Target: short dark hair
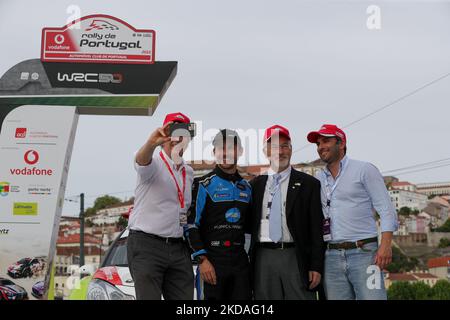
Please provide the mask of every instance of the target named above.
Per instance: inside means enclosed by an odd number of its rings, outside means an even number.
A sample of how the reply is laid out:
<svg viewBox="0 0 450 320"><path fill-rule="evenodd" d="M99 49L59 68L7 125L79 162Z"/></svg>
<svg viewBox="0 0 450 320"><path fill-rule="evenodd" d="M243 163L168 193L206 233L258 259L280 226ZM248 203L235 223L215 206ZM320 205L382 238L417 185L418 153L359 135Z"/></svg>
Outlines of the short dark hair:
<svg viewBox="0 0 450 320"><path fill-rule="evenodd" d="M212 142L214 149L217 145L221 145L223 146L228 141L233 141L235 145L239 146L237 147L242 147L241 140L238 134L235 130L227 129L222 129L217 133Z"/></svg>
<svg viewBox="0 0 450 320"><path fill-rule="evenodd" d="M342 143L342 139L339 137L335 136L335 137L337 140L337 144L341 144ZM344 156L346 154L347 150L347 146L345 146L344 149Z"/></svg>

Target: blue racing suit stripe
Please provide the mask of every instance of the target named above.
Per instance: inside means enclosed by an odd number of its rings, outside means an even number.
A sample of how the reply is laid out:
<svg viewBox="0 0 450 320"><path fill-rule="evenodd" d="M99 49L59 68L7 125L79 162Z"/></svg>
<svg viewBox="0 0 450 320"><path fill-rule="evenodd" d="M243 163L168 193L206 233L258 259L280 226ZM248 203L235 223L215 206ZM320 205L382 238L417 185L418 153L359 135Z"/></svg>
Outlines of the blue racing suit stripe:
<svg viewBox="0 0 450 320"><path fill-rule="evenodd" d="M196 215L195 220L195 224L196 226L200 226L200 222L201 216L205 206L207 194L205 189L201 183L200 183L198 187L198 191L196 199L196 203L195 212Z"/></svg>

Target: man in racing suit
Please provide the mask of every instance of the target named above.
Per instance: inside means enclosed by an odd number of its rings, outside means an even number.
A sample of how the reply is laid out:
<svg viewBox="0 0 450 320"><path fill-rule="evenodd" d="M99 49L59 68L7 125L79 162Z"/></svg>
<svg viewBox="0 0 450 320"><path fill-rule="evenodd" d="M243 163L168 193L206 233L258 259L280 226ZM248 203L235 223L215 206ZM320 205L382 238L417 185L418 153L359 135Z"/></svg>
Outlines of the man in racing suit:
<svg viewBox="0 0 450 320"><path fill-rule="evenodd" d="M213 141L213 150L217 165L213 171L202 177L194 179L192 194L192 203L188 218L188 223L185 229L185 235L193 252L192 256L199 264L201 278L204 282L204 295L206 300L244 300L251 299L251 295L249 271L249 259L244 247L245 242L244 225L251 201L251 188L249 183L241 177L237 171L237 161L243 150L239 136L235 131L224 129L217 134Z"/></svg>

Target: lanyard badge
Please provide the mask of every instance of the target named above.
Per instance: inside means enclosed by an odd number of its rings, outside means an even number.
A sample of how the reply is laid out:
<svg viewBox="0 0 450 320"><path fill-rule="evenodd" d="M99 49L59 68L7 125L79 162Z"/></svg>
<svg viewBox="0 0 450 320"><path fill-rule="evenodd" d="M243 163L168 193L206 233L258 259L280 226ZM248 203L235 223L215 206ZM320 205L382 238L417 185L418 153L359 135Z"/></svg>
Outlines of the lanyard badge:
<svg viewBox="0 0 450 320"><path fill-rule="evenodd" d="M331 220L330 218L326 218L324 219L323 220L323 239L326 243L327 242L332 240L331 231Z"/></svg>
<svg viewBox="0 0 450 320"><path fill-rule="evenodd" d="M326 172L323 172L325 184L326 194L326 205L324 215L325 213L325 217L323 220L323 239L326 243L327 242L332 240L331 229L331 216L330 212L331 206L331 202L332 196L347 166L348 162L346 162L344 166L342 168L338 178L335 182L332 188L330 188L328 178L325 173Z"/></svg>
<svg viewBox="0 0 450 320"><path fill-rule="evenodd" d="M164 155L161 150L160 155L162 159L169 171L174 181L177 188L179 202L182 209L185 208L184 199L184 195L186 184L186 171L184 167L182 169L183 186L182 191L175 176L172 169Z"/></svg>

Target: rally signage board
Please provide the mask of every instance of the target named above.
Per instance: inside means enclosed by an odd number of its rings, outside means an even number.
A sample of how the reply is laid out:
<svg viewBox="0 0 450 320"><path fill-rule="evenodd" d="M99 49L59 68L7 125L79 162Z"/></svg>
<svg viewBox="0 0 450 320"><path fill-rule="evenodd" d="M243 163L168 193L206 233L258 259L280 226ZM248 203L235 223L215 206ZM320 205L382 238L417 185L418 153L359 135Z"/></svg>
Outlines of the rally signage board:
<svg viewBox="0 0 450 320"><path fill-rule="evenodd" d="M112 16L100 14L96 14L83 17L61 28L44 28L42 31L41 60L45 62L71 62L104 63L145 64L152 64L155 60L155 30L136 29L124 21Z"/></svg>
<svg viewBox="0 0 450 320"><path fill-rule="evenodd" d="M5 293L8 300L23 299L25 294L29 299L38 299L45 298L50 278L50 272L53 261L60 217L63 203L68 170L78 118L76 107L40 106L21 106L8 114L4 121L0 136L0 268L0 278L13 283L15 287Z"/></svg>
<svg viewBox="0 0 450 320"><path fill-rule="evenodd" d="M109 115L152 115L175 77L177 72L177 61L158 61L153 64L142 65L122 64L87 63L55 63L43 62L38 59L30 59L19 63L7 71L0 79L0 129L4 118L11 110L20 105L37 105L78 106L77 113L82 114Z"/></svg>
<svg viewBox="0 0 450 320"><path fill-rule="evenodd" d="M23 61L10 68L0 79L0 279L5 279L14 283L22 296L46 298L48 294L61 214L73 143L79 115L139 115L148 116L153 114L177 73L177 61L154 61L155 32L151 30L137 30L120 19L104 15L94 15L81 18L62 28L44 28L43 33L41 59L32 59Z"/></svg>

